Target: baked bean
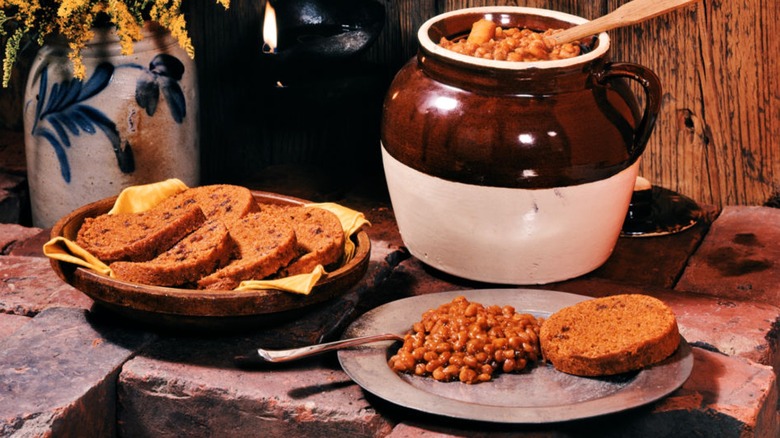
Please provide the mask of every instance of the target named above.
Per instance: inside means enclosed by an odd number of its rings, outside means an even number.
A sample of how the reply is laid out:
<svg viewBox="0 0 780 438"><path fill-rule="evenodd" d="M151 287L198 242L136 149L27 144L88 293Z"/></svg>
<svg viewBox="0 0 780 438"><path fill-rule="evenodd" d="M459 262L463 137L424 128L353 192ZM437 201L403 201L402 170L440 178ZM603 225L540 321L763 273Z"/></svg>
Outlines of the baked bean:
<svg viewBox="0 0 780 438"><path fill-rule="evenodd" d="M581 52L580 44L575 43L557 44L551 43L549 37L563 29L548 29L543 32L538 32L525 28L511 28L505 29L495 25L489 26L481 20L475 23L471 33L466 37L452 40L442 37L439 45L455 52L480 58L511 61L537 61L563 59L579 56ZM475 38L474 32L479 32L479 36Z"/></svg>
<svg viewBox="0 0 780 438"><path fill-rule="evenodd" d="M451 351L452 348L450 344L445 342L442 342L437 344L435 348L437 353L442 353L447 351Z"/></svg>
<svg viewBox="0 0 780 438"><path fill-rule="evenodd" d="M460 371L460 367L456 365L448 365L444 370L445 374L449 376L453 376L459 373Z"/></svg>
<svg viewBox="0 0 780 438"><path fill-rule="evenodd" d="M462 366L464 361L464 358L462 354L455 354L449 359L448 363L452 365Z"/></svg>
<svg viewBox="0 0 780 438"><path fill-rule="evenodd" d="M529 362L537 361L541 357L538 336L541 320L529 314L517 314L512 306L486 306L471 302L461 296L451 302L425 312L421 320L412 325L412 332L405 336L404 343L390 359L389 364L394 371L423 376L430 376L439 381L460 381L466 383L478 383L491 380L495 371L509 373L523 370Z"/></svg>
<svg viewBox="0 0 780 438"><path fill-rule="evenodd" d="M476 371L472 368L468 366L463 366L459 373L459 381L466 383L475 381L477 377Z"/></svg>

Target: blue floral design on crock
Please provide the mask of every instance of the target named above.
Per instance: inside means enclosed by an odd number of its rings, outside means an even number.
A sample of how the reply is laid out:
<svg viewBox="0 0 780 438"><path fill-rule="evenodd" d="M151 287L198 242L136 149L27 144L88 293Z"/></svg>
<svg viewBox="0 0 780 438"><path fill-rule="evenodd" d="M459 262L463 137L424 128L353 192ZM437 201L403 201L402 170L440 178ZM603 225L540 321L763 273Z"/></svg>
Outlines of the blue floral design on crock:
<svg viewBox="0 0 780 438"><path fill-rule="evenodd" d="M158 105L160 88L165 96L173 119L180 124L186 115L186 100L178 82L183 77L184 65L176 57L166 54L159 54L151 61L148 69L135 63L123 64L115 67L107 62L99 64L87 81L72 79L53 84L49 92L48 87L48 66L44 66L40 74L39 90L32 135L43 137L51 144L60 164L61 175L68 184L71 179L71 172L66 150L71 147L70 135L79 136L82 132L93 135L99 130L104 133L110 142L116 156L119 169L124 173L131 173L136 169L132 146L125 141L124 147L115 123L108 118L103 112L83 102L101 92L110 84L115 68L130 68L142 70L142 74L136 83L135 99L138 105L145 109L148 116L153 116ZM51 129L41 126L41 122L47 122Z"/></svg>

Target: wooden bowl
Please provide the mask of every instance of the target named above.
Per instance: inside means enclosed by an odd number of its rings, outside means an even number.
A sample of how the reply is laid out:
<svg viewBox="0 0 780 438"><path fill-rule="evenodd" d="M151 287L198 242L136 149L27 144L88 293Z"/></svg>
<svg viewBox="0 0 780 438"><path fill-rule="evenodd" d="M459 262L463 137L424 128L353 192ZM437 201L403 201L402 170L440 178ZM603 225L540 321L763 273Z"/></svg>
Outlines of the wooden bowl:
<svg viewBox="0 0 780 438"><path fill-rule="evenodd" d="M343 294L358 282L367 272L371 245L367 233L362 230L351 237L356 245L355 255L349 262L322 277L308 296L275 290L226 291L202 290L153 286L117 280L88 269L52 259L50 264L59 277L94 300L96 304L137 322L162 328L186 331L196 329L228 329L264 326L295 318L305 309ZM78 231L86 217L94 217L109 211L117 197L111 197L86 205L61 218L52 228L51 237L61 236L75 241ZM303 205L309 201L267 192L252 191L257 202L287 205Z"/></svg>

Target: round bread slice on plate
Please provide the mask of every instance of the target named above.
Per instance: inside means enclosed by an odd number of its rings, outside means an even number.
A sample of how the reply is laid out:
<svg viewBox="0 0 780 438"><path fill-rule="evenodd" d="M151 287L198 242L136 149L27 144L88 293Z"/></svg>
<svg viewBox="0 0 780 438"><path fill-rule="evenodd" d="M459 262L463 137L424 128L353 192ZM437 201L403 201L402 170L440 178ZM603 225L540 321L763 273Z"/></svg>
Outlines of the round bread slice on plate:
<svg viewBox="0 0 780 438"><path fill-rule="evenodd" d="M675 315L667 305L656 298L640 294L623 294L584 301L555 312L544 322L540 330L540 341L543 357L558 370L570 374L582 376L607 376L638 370L659 362L672 355L680 344L680 336Z"/></svg>

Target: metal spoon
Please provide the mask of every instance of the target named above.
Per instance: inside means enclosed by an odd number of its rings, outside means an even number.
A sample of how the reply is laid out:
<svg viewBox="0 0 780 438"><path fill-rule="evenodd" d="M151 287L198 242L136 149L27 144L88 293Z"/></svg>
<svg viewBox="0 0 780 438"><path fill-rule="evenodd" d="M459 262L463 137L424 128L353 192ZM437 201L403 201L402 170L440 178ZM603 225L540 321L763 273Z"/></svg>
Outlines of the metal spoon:
<svg viewBox="0 0 780 438"><path fill-rule="evenodd" d="M608 14L588 22L564 30L549 37L556 44L562 44L574 41L609 30L639 23L700 0L634 0L624 4Z"/></svg>
<svg viewBox="0 0 780 438"><path fill-rule="evenodd" d="M391 340L400 341L404 339L401 335L389 333L385 333L341 340L332 342L313 345L297 348L280 350L256 349L256 358L253 353L248 357L240 357L242 361L250 360L275 363L291 361L319 354L330 351L381 341Z"/></svg>

